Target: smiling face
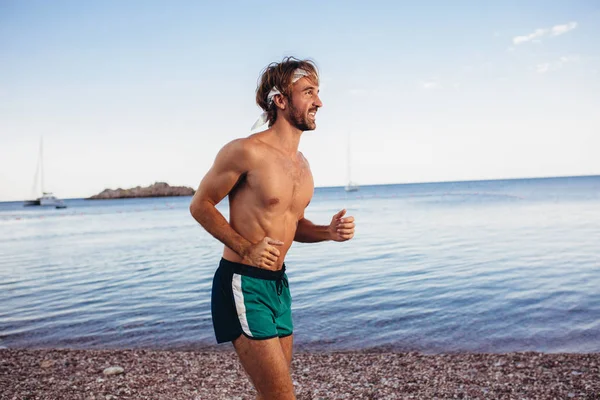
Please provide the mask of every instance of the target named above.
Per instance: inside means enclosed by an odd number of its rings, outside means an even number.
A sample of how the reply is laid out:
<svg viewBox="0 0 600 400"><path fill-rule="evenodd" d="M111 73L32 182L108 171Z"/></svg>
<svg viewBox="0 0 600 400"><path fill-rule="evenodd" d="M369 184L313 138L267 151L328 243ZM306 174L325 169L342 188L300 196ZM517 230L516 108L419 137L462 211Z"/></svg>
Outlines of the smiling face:
<svg viewBox="0 0 600 400"><path fill-rule="evenodd" d="M319 108L323 106L319 96L319 88L315 81L305 76L293 84L291 96L288 100L288 120L293 126L302 131L314 130L316 127L316 114Z"/></svg>
<svg viewBox="0 0 600 400"><path fill-rule="evenodd" d="M314 122L315 111L322 105L318 98L319 72L313 60L301 60L294 57L285 57L281 62L269 64L261 74L260 80L256 92L256 103L265 113L270 127L277 121L278 115L290 122L306 129L313 129L317 126ZM310 116L305 107L307 99L299 95L314 97L314 105L308 104L312 112ZM275 88L281 93L278 95L268 96ZM313 89L311 93L302 93L305 89Z"/></svg>

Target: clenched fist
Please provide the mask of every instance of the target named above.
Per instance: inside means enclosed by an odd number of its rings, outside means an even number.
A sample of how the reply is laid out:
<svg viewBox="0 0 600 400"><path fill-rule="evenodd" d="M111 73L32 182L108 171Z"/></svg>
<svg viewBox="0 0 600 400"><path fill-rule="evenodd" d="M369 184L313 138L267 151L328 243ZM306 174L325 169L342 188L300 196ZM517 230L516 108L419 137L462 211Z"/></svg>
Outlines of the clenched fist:
<svg viewBox="0 0 600 400"><path fill-rule="evenodd" d="M334 215L329 226L329 230L331 238L331 240L339 242L350 240L354 237L355 229L355 223L354 217L351 216L344 218L346 212L345 208Z"/></svg>
<svg viewBox="0 0 600 400"><path fill-rule="evenodd" d="M280 255L280 250L275 246L281 246L285 243L281 241L266 237L259 242L252 245L247 253L243 258L243 262L249 265L252 265L257 267L271 270L275 270L275 265L277 262Z"/></svg>

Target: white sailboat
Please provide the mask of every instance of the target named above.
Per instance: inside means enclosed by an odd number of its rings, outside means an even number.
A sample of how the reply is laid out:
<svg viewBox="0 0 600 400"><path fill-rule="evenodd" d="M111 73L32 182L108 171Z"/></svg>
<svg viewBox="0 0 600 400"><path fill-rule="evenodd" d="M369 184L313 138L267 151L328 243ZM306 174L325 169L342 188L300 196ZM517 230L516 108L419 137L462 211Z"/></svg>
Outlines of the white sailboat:
<svg viewBox="0 0 600 400"><path fill-rule="evenodd" d="M354 192L359 190L359 185L352 181L351 176L351 163L352 165L351 158L350 139L350 135L349 137L347 151L347 183L345 187L345 191L348 192Z"/></svg>
<svg viewBox="0 0 600 400"><path fill-rule="evenodd" d="M48 206L58 208L67 208L66 204L60 199L59 199L50 192L46 192L44 189L44 178L43 155L43 138L40 141L40 148L34 181L34 184L32 189L33 197L38 193L38 184L39 182L41 188L42 196L34 200L27 200L24 202L24 206ZM38 182L38 175L40 179Z"/></svg>

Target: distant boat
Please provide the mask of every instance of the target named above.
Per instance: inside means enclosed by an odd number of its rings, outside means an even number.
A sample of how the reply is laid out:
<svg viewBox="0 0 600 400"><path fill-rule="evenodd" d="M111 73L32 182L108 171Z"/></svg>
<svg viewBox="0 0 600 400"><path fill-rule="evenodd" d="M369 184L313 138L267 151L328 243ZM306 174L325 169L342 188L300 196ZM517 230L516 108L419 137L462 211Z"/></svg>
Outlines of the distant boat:
<svg viewBox="0 0 600 400"><path fill-rule="evenodd" d="M351 180L351 160L350 139L350 135L348 139L347 156L347 183L345 187L345 191L348 192L354 192L359 190L359 188L358 184L357 184Z"/></svg>
<svg viewBox="0 0 600 400"><path fill-rule="evenodd" d="M40 149L38 159L38 163L36 169L36 174L34 180L34 185L32 191L35 195L31 197L34 197L38 190L38 183L40 183L41 190L42 196L34 200L27 200L24 202L24 206L45 206L54 207L58 209L67 207L65 203L60 199L59 199L50 192L46 192L44 189L44 181L43 158L43 138L40 141ZM37 180L39 175L39 181Z"/></svg>
<svg viewBox="0 0 600 400"><path fill-rule="evenodd" d="M359 190L359 186L353 183L354 182L349 182L345 187L345 191L348 192L354 192Z"/></svg>

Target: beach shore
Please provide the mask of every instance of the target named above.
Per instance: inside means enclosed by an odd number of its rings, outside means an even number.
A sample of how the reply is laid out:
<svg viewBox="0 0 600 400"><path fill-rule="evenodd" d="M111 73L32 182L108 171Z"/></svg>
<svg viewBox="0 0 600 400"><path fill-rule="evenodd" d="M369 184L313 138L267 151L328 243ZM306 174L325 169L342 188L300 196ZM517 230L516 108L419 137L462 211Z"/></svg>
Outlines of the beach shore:
<svg viewBox="0 0 600 400"><path fill-rule="evenodd" d="M467 353L432 355L416 353L370 352L298 352L293 360L293 377L298 399L581 399L600 399L600 353L586 354L545 354L539 353L471 354ZM254 399L254 391L232 351L159 351L139 349L129 350L8 349L0 349L0 399L103 399L188 399ZM118 369L109 374L108 367L121 367L123 372Z"/></svg>

